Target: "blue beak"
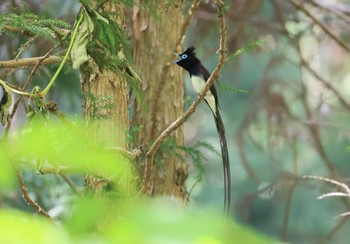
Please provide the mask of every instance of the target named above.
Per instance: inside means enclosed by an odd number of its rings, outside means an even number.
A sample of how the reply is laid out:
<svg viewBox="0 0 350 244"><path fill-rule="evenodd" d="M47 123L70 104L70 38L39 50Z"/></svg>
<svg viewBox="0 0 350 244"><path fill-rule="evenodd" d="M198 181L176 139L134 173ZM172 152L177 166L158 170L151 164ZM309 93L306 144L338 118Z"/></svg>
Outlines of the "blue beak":
<svg viewBox="0 0 350 244"><path fill-rule="evenodd" d="M181 59L175 61L174 63L176 63L182 60L181 56L179 54L175 53L173 54Z"/></svg>

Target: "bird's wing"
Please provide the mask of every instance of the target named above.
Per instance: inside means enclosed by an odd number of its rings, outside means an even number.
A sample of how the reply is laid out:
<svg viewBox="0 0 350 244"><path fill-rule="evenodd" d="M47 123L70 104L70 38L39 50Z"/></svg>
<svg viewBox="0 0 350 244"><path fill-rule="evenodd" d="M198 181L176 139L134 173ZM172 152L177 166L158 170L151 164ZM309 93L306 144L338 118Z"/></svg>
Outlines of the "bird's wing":
<svg viewBox="0 0 350 244"><path fill-rule="evenodd" d="M199 68L200 73L204 75L203 76L206 82L208 80L211 74L210 73L202 64L203 63L200 63ZM215 99L216 106L217 108L215 109L218 109L219 105L218 97L216 89L214 83L210 88L210 92L211 92Z"/></svg>

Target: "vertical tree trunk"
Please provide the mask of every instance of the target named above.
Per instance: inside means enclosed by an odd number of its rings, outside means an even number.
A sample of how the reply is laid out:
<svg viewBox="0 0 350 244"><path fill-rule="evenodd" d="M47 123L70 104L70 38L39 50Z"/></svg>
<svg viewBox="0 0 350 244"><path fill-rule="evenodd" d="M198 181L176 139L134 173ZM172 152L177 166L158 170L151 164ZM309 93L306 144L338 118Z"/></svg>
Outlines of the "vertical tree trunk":
<svg viewBox="0 0 350 244"><path fill-rule="evenodd" d="M143 86L142 90L146 105L137 104L135 108L134 124L143 126L142 130L139 134L137 140L138 146L143 146L154 141L166 127L176 119L183 111L183 105L184 91L182 71L172 64L168 70L165 65L175 46L183 16L180 4L171 4L162 3L158 8L157 13L157 17L151 15L149 11L139 9L138 7L134 7L133 18L133 26L134 42L133 54L135 66L140 70L143 82ZM187 194L185 186L185 181L187 177L187 164L179 160L174 154L172 155L161 153L162 160L155 162L152 175L154 183L153 194L176 196L183 200L187 200ZM177 145L183 145L184 141L184 131L182 126L173 134Z"/></svg>
<svg viewBox="0 0 350 244"><path fill-rule="evenodd" d="M107 147L118 147L127 149L126 133L129 128L128 105L128 84L126 78L105 66L100 70L101 64L97 64L91 57L81 68L81 78L83 95L83 114L85 119L88 123L90 136L96 141ZM124 6L120 4L106 3L101 8L109 17L111 21L116 21L119 26L124 27ZM87 188L97 193L108 182L91 175L87 175L85 180ZM93 5L97 6L97 1ZM116 53L111 55L118 55Z"/></svg>

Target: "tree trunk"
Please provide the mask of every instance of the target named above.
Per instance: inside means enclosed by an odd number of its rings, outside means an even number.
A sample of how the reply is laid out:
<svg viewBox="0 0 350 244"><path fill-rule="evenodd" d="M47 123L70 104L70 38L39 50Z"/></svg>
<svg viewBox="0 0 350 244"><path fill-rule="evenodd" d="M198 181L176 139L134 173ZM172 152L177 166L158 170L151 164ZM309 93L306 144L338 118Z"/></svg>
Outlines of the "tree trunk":
<svg viewBox="0 0 350 244"><path fill-rule="evenodd" d="M91 138L98 143L107 147L117 147L127 149L126 133L129 128L128 105L128 81L122 76L106 66L101 67L101 64L97 64L92 57L86 63L82 65L81 72L81 77L83 96L83 111L84 119L87 121ZM124 6L120 4L106 3L101 8L106 15L109 16L110 21L116 21L117 25L124 28ZM103 178L99 178L88 174L85 179L86 187L95 193L100 191L107 183ZM97 2L93 5L97 6ZM111 55L118 55L116 53Z"/></svg>
<svg viewBox="0 0 350 244"><path fill-rule="evenodd" d="M166 62L168 62L169 56L174 49L176 40L178 37L183 15L182 10L180 5L163 3L159 6L157 12L157 17L153 16L149 11L134 7L133 11L133 31L134 39L133 56L135 65L141 73L141 78L143 81L142 93L146 104L136 104L133 124L143 126L137 138L137 143L139 147L152 143L169 124L173 122L183 111L183 101L184 95L183 74L181 70L173 64L166 68ZM187 177L188 165L180 161L176 156L158 152L158 156L154 164L152 176L153 182L153 194L175 196L185 201L187 198L187 194L185 186L185 181ZM184 130L182 125L173 135L177 145L184 145ZM140 169L141 176L144 169Z"/></svg>

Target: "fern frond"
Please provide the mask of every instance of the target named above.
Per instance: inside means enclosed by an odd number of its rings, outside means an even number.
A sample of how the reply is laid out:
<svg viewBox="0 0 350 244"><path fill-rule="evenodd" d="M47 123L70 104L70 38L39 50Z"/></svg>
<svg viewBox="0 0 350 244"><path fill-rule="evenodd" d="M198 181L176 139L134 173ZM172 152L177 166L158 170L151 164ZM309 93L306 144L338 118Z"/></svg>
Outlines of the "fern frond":
<svg viewBox="0 0 350 244"><path fill-rule="evenodd" d="M232 55L228 56L227 60L229 60L237 57L250 51L254 50L258 47L264 44L267 41L264 39L260 39L256 41L249 41L243 48L239 49L235 52Z"/></svg>
<svg viewBox="0 0 350 244"><path fill-rule="evenodd" d="M43 38L50 41L54 41L57 37L57 29L62 28L70 28L70 25L66 22L56 19L52 19L43 17L30 12L17 13L13 12L7 12L7 13L0 15L0 32L13 30L14 29L19 29L28 35L39 37Z"/></svg>
<svg viewBox="0 0 350 244"><path fill-rule="evenodd" d="M237 94L238 93L242 93L247 94L248 92L247 90L241 89L236 88L230 85L226 85L221 83L221 82L216 83L218 84L218 91L220 92L221 90L225 90L231 93Z"/></svg>

